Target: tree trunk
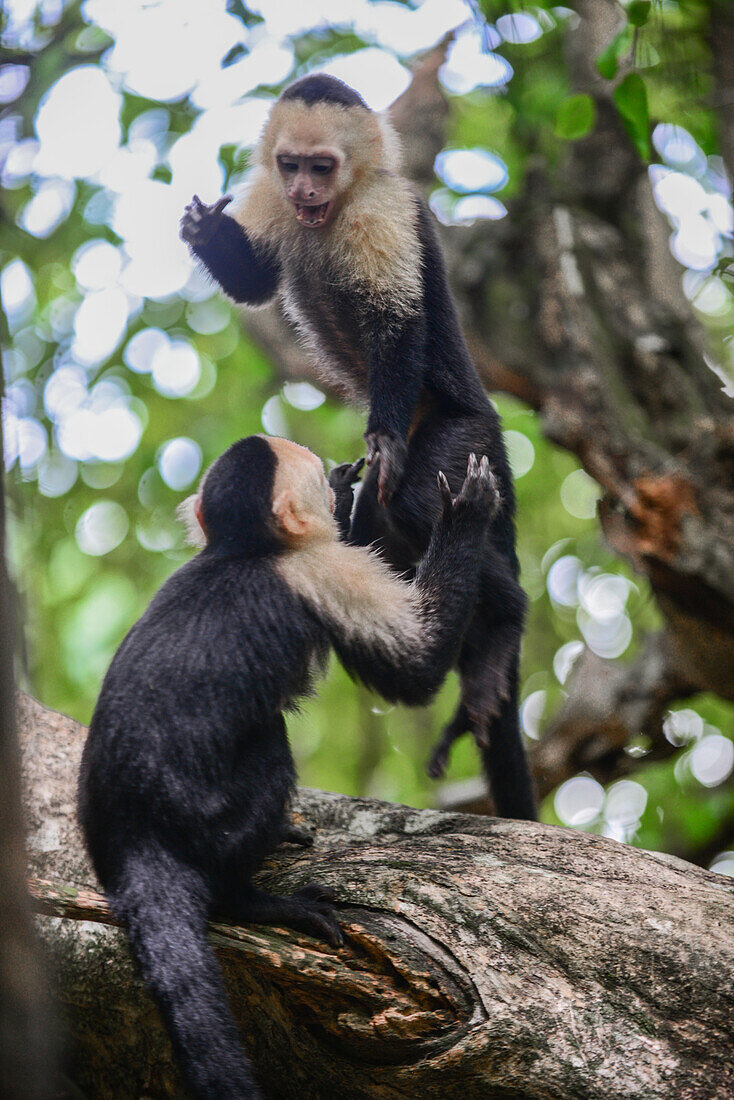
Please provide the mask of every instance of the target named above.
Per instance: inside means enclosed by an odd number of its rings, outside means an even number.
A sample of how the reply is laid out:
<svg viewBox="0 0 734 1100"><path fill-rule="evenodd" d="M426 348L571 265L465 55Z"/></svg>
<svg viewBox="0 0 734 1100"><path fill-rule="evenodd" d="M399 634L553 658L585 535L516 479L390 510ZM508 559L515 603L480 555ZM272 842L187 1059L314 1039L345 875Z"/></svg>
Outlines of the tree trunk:
<svg viewBox="0 0 734 1100"><path fill-rule="evenodd" d="M643 852L595 836L534 824L428 811L302 789L295 814L316 833L312 851L283 847L260 874L260 886L286 892L316 878L335 889L347 945L338 951L307 937L269 928L211 924L211 939L220 954L235 1009L266 1095L278 1100L503 1098L723 1098L734 1093L734 888L729 880L664 856ZM85 729L23 696L19 708L36 904L43 934L55 965L59 1000L65 1008L78 1087L93 1100L174 1097L182 1090L158 1016L131 967L124 935L113 924L83 852L74 816L75 783Z"/></svg>
<svg viewBox="0 0 734 1100"><path fill-rule="evenodd" d="M13 678L13 621L11 591L5 563L5 509L4 486L0 477L0 1096L5 1100L39 1100L47 1096L52 1074L54 1038L49 1000L37 939L34 933L25 882L25 855L20 790L20 765L16 732ZM0 424L0 460L3 453L3 438Z"/></svg>

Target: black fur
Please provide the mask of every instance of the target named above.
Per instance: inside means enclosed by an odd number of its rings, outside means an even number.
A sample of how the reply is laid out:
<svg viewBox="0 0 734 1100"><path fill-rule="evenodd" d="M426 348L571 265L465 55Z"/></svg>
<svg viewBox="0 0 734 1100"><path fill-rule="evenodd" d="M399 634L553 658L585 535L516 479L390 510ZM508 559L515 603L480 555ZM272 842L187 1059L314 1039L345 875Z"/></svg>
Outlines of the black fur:
<svg viewBox="0 0 734 1100"><path fill-rule="evenodd" d="M159 1004L192 1094L208 1100L259 1096L227 1002L218 965L206 938L206 921L213 908L238 921L279 922L338 944L342 941L328 892L313 885L285 898L266 894L253 887L252 875L282 839L304 840L290 829L285 816L296 779L282 712L310 687L312 673L334 645L347 668L392 699L420 702L437 689L453 661L477 581L482 544L492 501L488 483L469 477L462 498L444 511L416 580L421 592L430 593L422 643L391 655L368 637L342 637L338 626L292 591L277 570L280 547L269 519L276 457L266 441L255 436L236 443L211 467L202 492L202 512L209 539L206 549L172 575L121 644L104 679L83 754L79 786L79 817L92 861L114 913L125 922L141 972ZM351 492L349 477L340 491Z"/></svg>
<svg viewBox="0 0 734 1100"><path fill-rule="evenodd" d="M422 299L416 312L406 320L391 313L379 300L329 266L328 257L311 244L311 238L281 258L281 272L272 293L285 291L318 340L319 348L348 382L346 393L368 399L367 452L382 455L382 487L374 465L366 479L353 518L351 541L363 544L379 541L388 560L398 569L414 568L426 548L438 512L437 469L444 468L454 489L460 482L470 450L490 456L505 504L493 525L482 574L482 591L458 661L462 685L460 704L429 763L430 774L441 774L451 743L465 731L474 733L499 815L533 820L537 813L518 720L518 663L526 600L519 584L514 525L514 491L498 416L484 392L462 334L432 218L423 200L415 195L417 227L421 248ZM268 273L251 261L246 275L239 266L230 267L214 236L206 248L189 239L184 218L182 233L225 292L238 301L255 302L251 293L242 294L242 285L267 286ZM212 212L211 218L233 223L225 233L242 232L230 218Z"/></svg>
<svg viewBox="0 0 734 1100"><path fill-rule="evenodd" d="M329 102L341 105L345 107L358 106L370 110L362 98L356 91L339 79L323 73L318 73L305 76L296 81L284 90L280 98L284 101L298 99L310 105L322 102Z"/></svg>

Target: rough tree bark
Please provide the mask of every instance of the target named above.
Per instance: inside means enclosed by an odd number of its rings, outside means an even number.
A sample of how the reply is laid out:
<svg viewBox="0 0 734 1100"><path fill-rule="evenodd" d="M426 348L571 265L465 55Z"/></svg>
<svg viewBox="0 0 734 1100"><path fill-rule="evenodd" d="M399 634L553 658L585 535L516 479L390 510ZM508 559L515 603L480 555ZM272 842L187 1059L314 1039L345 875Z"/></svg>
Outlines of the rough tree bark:
<svg viewBox="0 0 734 1100"><path fill-rule="evenodd" d="M37 939L34 933L25 879L25 854L20 793L20 763L16 731L13 677L13 622L11 593L5 559L5 509L4 486L0 477L0 1096L5 1100L41 1100L47 1096L52 1075L54 1039L51 1009ZM0 456L3 452L2 428L0 424Z"/></svg>
<svg viewBox="0 0 734 1100"><path fill-rule="evenodd" d="M567 685L569 696L531 752L531 764L540 796L583 768L605 782L625 768L624 748L632 737L646 734L657 757L674 751L662 733L662 718L673 701L703 691L734 701L734 406L705 360L702 333L679 286L682 271L668 250L669 227L655 206L647 173L612 104L610 84L600 78L593 61L617 30L621 11L611 0L577 0L580 24L566 36L566 65L574 88L594 95L599 121L590 136L569 144L565 161L554 168L536 159L505 220L442 230L442 239L468 341L487 387L517 396L538 411L547 437L574 453L603 490L599 519L610 546L648 578L666 625L659 634L648 637L637 660L606 662L586 652ZM423 187L432 182L434 157L444 145L448 110L437 77L446 42L426 58L391 114L405 141L407 173ZM724 151L729 158L734 139L730 58L725 48L732 35L731 4L712 4L712 56ZM313 369L280 320L263 313L244 315L244 324L286 373L303 374ZM472 800L472 809L490 809L486 800Z"/></svg>
<svg viewBox="0 0 734 1100"><path fill-rule="evenodd" d="M729 880L678 861L570 830L409 808L302 789L297 797L296 814L316 832L313 851L282 847L260 875L264 887L287 892L316 877L336 890L347 943L342 950L275 928L211 925L211 938L221 957L235 1009L269 1098L308 1100L391 1098L451 1100L568 1100L730 1097L734 1088L734 887ZM23 696L19 706L34 894L73 1045L75 1082L86 1096L103 1100L181 1096L181 1088L156 1011L134 975L123 934L113 926L81 846L73 812L76 777L85 729Z"/></svg>

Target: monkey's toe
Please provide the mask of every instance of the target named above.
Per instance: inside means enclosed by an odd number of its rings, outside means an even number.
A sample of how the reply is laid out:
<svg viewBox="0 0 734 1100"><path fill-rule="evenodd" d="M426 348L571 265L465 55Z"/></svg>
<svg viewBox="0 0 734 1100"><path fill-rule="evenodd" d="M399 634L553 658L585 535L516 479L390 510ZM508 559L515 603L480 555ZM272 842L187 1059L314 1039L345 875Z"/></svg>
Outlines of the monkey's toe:
<svg viewBox="0 0 734 1100"><path fill-rule="evenodd" d="M444 775L449 755L449 748L441 743L433 752L426 766L426 772L429 777L436 779L440 778Z"/></svg>
<svg viewBox="0 0 734 1100"><path fill-rule="evenodd" d="M312 882L297 891L295 896L306 901L313 901L327 903L332 903L337 900L334 891L330 888L317 882Z"/></svg>
<svg viewBox="0 0 734 1100"><path fill-rule="evenodd" d="M290 823L284 826L281 835L281 843L287 843L307 847L313 846L314 842L314 837L309 831L293 823Z"/></svg>
<svg viewBox="0 0 734 1100"><path fill-rule="evenodd" d="M302 927L307 934L312 935L316 938L323 939L334 947L342 947L344 940L343 935L337 921L335 912L332 906L325 901L315 900L310 900L300 897L299 902L302 912Z"/></svg>

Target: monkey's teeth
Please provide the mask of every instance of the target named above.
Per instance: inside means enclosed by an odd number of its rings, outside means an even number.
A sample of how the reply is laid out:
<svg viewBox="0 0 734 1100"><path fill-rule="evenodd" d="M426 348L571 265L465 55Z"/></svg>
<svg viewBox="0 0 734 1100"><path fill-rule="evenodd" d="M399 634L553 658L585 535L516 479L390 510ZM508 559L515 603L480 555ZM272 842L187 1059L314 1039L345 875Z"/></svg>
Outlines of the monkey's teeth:
<svg viewBox="0 0 734 1100"><path fill-rule="evenodd" d="M310 226L318 226L324 222L329 204L328 202L317 206L308 206L300 204L296 204L296 211L298 220L303 224Z"/></svg>

